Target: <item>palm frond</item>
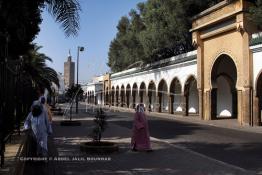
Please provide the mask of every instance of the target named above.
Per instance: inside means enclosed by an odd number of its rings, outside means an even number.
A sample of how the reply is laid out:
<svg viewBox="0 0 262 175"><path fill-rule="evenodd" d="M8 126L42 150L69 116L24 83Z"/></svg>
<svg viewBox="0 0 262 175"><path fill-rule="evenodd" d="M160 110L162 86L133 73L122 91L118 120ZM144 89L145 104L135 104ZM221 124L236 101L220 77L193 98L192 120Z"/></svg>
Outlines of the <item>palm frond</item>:
<svg viewBox="0 0 262 175"><path fill-rule="evenodd" d="M49 13L54 17L56 22L61 23L61 26L64 30L67 37L72 35L75 36L76 36L80 28L79 21L79 11L81 11L80 5L78 1L76 0L45 0L47 7Z"/></svg>
<svg viewBox="0 0 262 175"><path fill-rule="evenodd" d="M47 90L51 92L52 83L56 84L58 88L59 86L60 88L58 75L56 71L46 65L46 61L52 61L52 59L44 54L43 53L39 53L38 51L40 47L36 45L35 45L33 49L29 51L27 55L24 56L25 60L24 62L23 71L24 77L31 77L29 79L25 78L25 81L31 80L33 85L34 84L38 87L46 88Z"/></svg>

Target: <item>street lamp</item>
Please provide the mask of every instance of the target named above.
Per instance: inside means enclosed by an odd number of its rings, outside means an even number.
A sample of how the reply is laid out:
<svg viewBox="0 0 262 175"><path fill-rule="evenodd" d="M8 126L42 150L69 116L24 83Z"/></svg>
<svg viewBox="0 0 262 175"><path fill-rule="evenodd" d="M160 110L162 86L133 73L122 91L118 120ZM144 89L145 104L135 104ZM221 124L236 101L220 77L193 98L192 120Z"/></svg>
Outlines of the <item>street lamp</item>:
<svg viewBox="0 0 262 175"><path fill-rule="evenodd" d="M77 89L79 87L78 84L78 74L79 60L79 52L82 51L80 52L84 51L84 47L80 46L78 46L77 51ZM77 90L76 101L76 114L78 114L78 92Z"/></svg>

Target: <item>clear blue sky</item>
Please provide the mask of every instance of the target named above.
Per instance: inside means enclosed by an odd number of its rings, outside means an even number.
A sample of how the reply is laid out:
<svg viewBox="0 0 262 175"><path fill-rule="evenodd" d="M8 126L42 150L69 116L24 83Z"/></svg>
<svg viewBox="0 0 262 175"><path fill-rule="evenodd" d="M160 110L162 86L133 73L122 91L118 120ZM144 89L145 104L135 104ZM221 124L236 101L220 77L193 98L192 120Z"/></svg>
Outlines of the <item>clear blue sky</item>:
<svg viewBox="0 0 262 175"><path fill-rule="evenodd" d="M121 16L128 15L128 13L132 8L136 8L137 3L147 1L145 0L79 0L82 10L80 13L80 23L81 27L78 36L66 38L64 33L59 24L54 22L54 20L48 12L44 11L42 15L43 21L40 27L41 30L34 42L44 47L40 51L53 59L53 63L48 63L49 66L54 68L58 72L64 73L63 67L68 55L68 50L71 49L71 55L76 63L77 51L77 46L85 46L85 51L80 53L79 76L79 81L85 81L90 80L93 76L102 74L110 70L106 63L107 63L109 46L111 41L115 36L117 31L116 27Z"/></svg>

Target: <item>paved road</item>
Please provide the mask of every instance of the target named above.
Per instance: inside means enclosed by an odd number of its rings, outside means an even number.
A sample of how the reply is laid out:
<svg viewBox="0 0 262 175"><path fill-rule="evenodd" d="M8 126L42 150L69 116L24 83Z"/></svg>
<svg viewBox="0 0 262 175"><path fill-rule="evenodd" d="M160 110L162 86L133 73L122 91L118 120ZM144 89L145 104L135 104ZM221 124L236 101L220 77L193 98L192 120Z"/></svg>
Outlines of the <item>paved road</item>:
<svg viewBox="0 0 262 175"><path fill-rule="evenodd" d="M239 131L228 129L204 125L195 124L184 122L179 121L171 120L150 116L149 124L151 137L153 137L165 142L178 146L217 160L245 169L258 172L262 174L262 134ZM123 112L121 113L111 113L120 120L111 121L119 126L123 126L131 129L132 125L132 114Z"/></svg>
<svg viewBox="0 0 262 175"><path fill-rule="evenodd" d="M66 161L60 161L57 165L62 174L150 174L200 174L258 174L262 174L262 134L251 133L222 128L172 120L151 116L149 122L152 144L154 151L153 153L135 153L131 152L129 147L133 114L126 112L107 112L108 116L109 127L104 135L104 139L112 140L118 142L121 152L103 156L110 157L112 161L96 161L92 162ZM86 112L83 108L78 116L72 116L83 123L81 127L60 127L59 122L64 117L57 117L54 123L54 144L57 149L59 156L76 156L101 157L101 155L89 155L84 153L79 150L79 144L90 139L89 134L92 126L92 111Z"/></svg>

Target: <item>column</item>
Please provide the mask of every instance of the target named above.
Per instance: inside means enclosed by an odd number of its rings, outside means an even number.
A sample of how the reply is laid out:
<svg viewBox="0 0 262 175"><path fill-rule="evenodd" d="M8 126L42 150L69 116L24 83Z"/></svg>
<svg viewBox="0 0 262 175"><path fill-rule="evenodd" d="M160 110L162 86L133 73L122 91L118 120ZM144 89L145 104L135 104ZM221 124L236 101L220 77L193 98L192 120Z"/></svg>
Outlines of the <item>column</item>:
<svg viewBox="0 0 262 175"><path fill-rule="evenodd" d="M204 120L203 105L203 91L200 89L198 89L199 104L199 117L203 120Z"/></svg>
<svg viewBox="0 0 262 175"><path fill-rule="evenodd" d="M251 102L250 98L251 94L251 89L249 88L244 88L244 91L242 93L242 97L243 95L242 100L243 100L242 103L243 107L242 105L243 114L242 112L243 116L242 116L243 118L243 123L241 124L246 125L251 125L251 105L250 101Z"/></svg>
<svg viewBox="0 0 262 175"><path fill-rule="evenodd" d="M182 110L182 115L187 116L188 114L187 105L188 101L187 103L187 97L183 94L181 92L181 97L180 98L182 99L180 99Z"/></svg>
<svg viewBox="0 0 262 175"><path fill-rule="evenodd" d="M212 113L211 110L211 92L209 91L207 91L203 93L203 98L204 100L200 102L205 102L202 105L202 111L201 111L203 115L203 119L206 120L211 120ZM202 96L202 93L201 94Z"/></svg>
<svg viewBox="0 0 262 175"><path fill-rule="evenodd" d="M211 94L209 98L210 102L211 106L210 104L211 108L210 107L211 111L211 114L210 119L212 120L217 118L217 88L213 88L211 91L211 93L209 90L209 94L210 92Z"/></svg>

